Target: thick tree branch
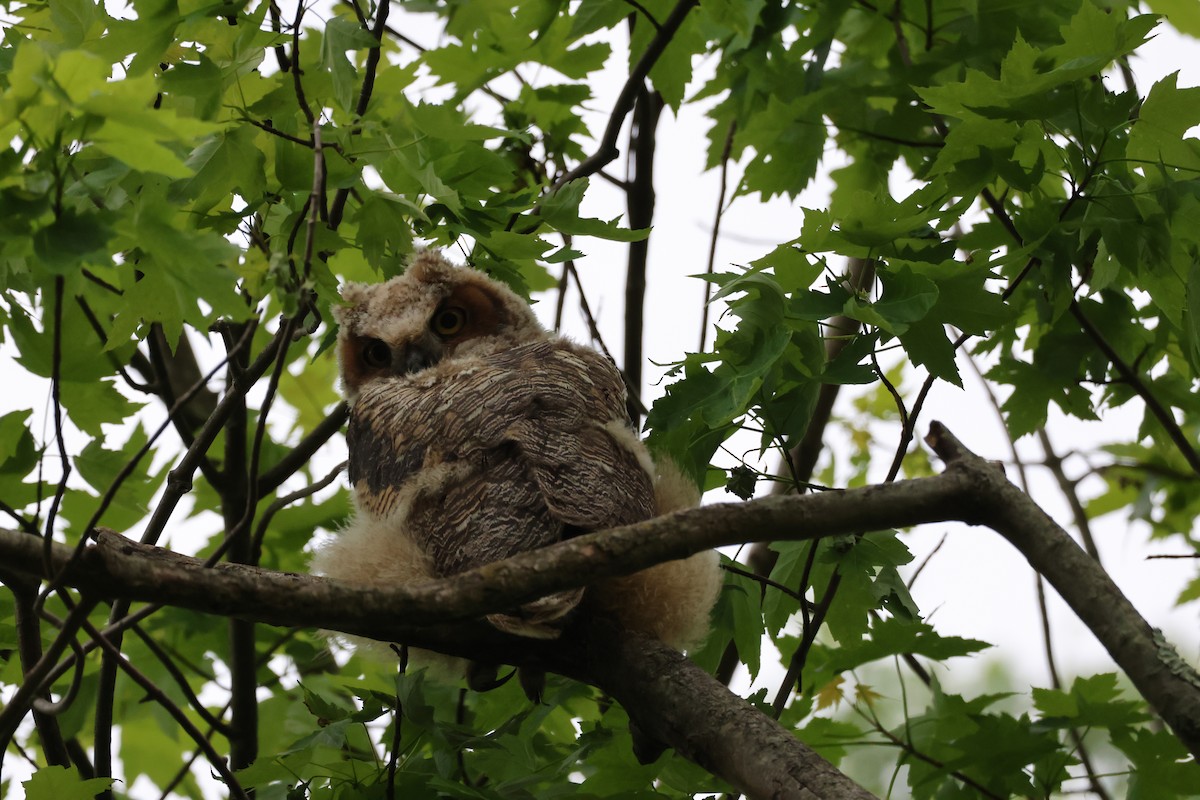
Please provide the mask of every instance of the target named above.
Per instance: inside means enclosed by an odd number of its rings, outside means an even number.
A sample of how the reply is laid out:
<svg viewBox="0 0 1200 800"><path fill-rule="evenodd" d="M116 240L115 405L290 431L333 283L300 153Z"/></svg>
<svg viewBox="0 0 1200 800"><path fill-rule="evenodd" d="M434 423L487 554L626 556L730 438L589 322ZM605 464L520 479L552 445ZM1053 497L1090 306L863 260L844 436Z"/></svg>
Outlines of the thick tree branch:
<svg viewBox="0 0 1200 800"><path fill-rule="evenodd" d="M796 739L794 735L732 693L681 654L656 640L597 625L590 633L586 654L587 672L575 676L599 687L623 704L640 731L674 747L677 752L725 780L750 797L861 800L874 797Z"/></svg>
<svg viewBox="0 0 1200 800"><path fill-rule="evenodd" d="M1100 566L1025 494L1007 481L997 466L969 452L936 423L928 441L948 465L942 475L838 492L759 499L748 503L708 506L578 538L424 585L379 590L361 589L310 576L272 572L234 563L205 568L200 561L136 543L107 531L64 575L65 582L94 596L158 602L270 624L320 627L385 640L399 641L485 661L532 665L591 681L608 690L617 677L588 672L591 654L580 661L578 634L554 643L513 638L466 620L555 591L630 572L717 546L756 540L801 540L957 519L994 528L1019 549L1087 625L1190 751L1200 754L1200 679L1141 617ZM38 540L18 532L0 531L0 553L7 568L39 575L44 569ZM649 730L692 758L716 758L675 729L675 720L653 722L671 731ZM52 569L61 569L69 561L70 549L57 544L51 553ZM740 787L750 777L721 776Z"/></svg>
<svg viewBox="0 0 1200 800"><path fill-rule="evenodd" d="M941 424L934 422L926 442L951 466L980 475L976 500L986 524L1004 536L1055 589L1081 621L1085 623L1115 661L1193 755L1200 760L1200 676L1174 650L1160 631L1149 626L1100 565L1027 495L993 469L991 476L980 466L987 463L963 447Z"/></svg>

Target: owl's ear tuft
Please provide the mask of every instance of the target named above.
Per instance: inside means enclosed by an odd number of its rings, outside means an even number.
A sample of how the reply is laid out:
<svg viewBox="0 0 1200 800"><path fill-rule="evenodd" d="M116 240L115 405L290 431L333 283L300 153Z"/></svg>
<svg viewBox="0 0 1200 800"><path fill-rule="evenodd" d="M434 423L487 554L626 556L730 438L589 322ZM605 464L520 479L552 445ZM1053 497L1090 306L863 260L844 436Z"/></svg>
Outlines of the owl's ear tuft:
<svg viewBox="0 0 1200 800"><path fill-rule="evenodd" d="M406 276L410 275L417 280L430 283L448 280L451 271L456 269L440 252L433 250L421 250L414 253L408 264L406 271Z"/></svg>
<svg viewBox="0 0 1200 800"><path fill-rule="evenodd" d="M341 325L345 324L354 310L366 304L372 288L371 284L355 282L345 284L340 288L341 303L334 303L331 308L334 319Z"/></svg>

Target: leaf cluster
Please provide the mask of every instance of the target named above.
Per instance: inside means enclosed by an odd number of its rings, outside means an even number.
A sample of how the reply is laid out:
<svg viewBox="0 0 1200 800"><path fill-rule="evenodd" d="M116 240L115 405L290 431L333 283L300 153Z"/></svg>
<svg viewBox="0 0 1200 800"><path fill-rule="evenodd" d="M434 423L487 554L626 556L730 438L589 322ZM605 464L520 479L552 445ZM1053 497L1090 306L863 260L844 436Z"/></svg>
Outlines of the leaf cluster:
<svg viewBox="0 0 1200 800"><path fill-rule="evenodd" d="M1117 511L1148 525L1154 538L1194 554L1200 499L1200 141L1200 92L1169 76L1144 90L1129 61L1161 22L1130 0L820 2L562 0L305 4L32 0L6 4L0 59L0 297L0 330L12 353L10 405L0 417L0 511L25 533L81 546L103 525L211 559L303 572L313 537L337 530L351 512L335 436L344 418L331 349L338 284L398 275L416 247L443 247L527 295L567 286L599 239L644 252L656 231L626 223L654 200L644 169L618 177L600 143L626 121L605 81L649 68L620 92L635 99L629 150L653 146L649 109L705 114L708 168L735 176L720 205L787 201L797 213L746 265L708 271L717 326L711 348L677 357L646 419L650 445L703 487L750 497L765 486L834 489L931 472L927 457L909 449L930 386L963 386L966 365L977 361L1013 440L1041 433L1056 413L1088 422L1128 407L1138 428L1085 454L1102 488L1075 501L1078 525ZM223 793L278 797L680 797L727 788L681 756L637 765L625 711L584 685L551 676L543 703L531 706L512 682L491 693L466 693L394 663L350 656L316 632L274 630L171 608L98 606L53 584L34 591L0 567L0 686L21 687L43 652L56 653L46 685L64 709L3 734L4 792L23 784L26 797L135 796L135 783L189 798L212 794L216 769ZM1053 796L1087 785L1148 798L1188 797L1198 778L1182 747L1105 673L1023 696L954 694L932 670L956 669L988 643L939 633L912 597L913 556L901 532L862 531L803 543L777 543L745 561L730 559L709 642L692 657L726 680L738 665L761 687L751 701L849 770L862 752L873 762L854 777L879 789L903 773L912 797ZM842 387L859 393L834 426L847 443L805 466L796 454L823 434ZM1182 0L1149 2L1179 30L1196 34L1200 20ZM819 175L832 184L826 205L799 207ZM624 339L641 342L641 316L633 294ZM627 345L624 368L637 376L642 351ZM1179 592L1179 603L1200 600L1198 577ZM16 763L37 771L25 782L9 777ZM601 182L615 187L625 204L605 202Z"/></svg>

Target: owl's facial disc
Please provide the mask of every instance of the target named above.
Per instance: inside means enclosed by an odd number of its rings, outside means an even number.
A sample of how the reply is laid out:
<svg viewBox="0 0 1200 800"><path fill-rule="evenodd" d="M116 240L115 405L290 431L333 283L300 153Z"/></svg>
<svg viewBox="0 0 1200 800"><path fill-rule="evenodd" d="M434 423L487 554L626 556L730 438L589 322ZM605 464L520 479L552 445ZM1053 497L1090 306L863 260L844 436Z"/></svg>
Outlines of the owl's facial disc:
<svg viewBox="0 0 1200 800"><path fill-rule="evenodd" d="M467 283L455 287L449 295L437 308L429 319L428 328L436 336L451 350L469 340L486 338L503 332L509 324L497 298L478 285Z"/></svg>
<svg viewBox="0 0 1200 800"><path fill-rule="evenodd" d="M421 371L439 361L443 353L443 349L435 337L427 335L406 346L393 347L383 340L371 337L361 337L358 342L358 359L361 366L360 374L364 376L382 373L396 375L410 374Z"/></svg>

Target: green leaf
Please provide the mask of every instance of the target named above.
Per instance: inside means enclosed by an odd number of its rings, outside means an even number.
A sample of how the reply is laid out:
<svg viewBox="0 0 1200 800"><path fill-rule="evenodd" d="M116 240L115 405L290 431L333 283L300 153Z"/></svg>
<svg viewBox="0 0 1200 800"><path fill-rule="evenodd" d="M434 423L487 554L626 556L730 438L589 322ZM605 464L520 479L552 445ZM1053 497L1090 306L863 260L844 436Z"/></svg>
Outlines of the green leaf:
<svg viewBox="0 0 1200 800"><path fill-rule="evenodd" d="M31 778L22 783L27 800L92 800L97 794L109 790L116 781L111 778L101 778L83 779L75 769L58 766L45 766L39 768Z"/></svg>
<svg viewBox="0 0 1200 800"><path fill-rule="evenodd" d="M33 411L29 410L20 410L11 412L0 417L0 473L12 474L21 477L27 474L37 461L36 444L28 427L28 421Z"/></svg>
<svg viewBox="0 0 1200 800"><path fill-rule="evenodd" d="M35 233L33 242L34 252L48 270L56 274L68 274L89 263L104 262L108 260L107 246L112 233L103 216L99 214L80 214L66 210L48 225Z"/></svg>
<svg viewBox="0 0 1200 800"><path fill-rule="evenodd" d="M1180 593L1175 602L1176 605L1183 605L1200 599L1200 576L1191 580Z"/></svg>
<svg viewBox="0 0 1200 800"><path fill-rule="evenodd" d="M746 665L752 679L757 678L761 665L761 636L763 625L760 604L761 588L756 582L736 574L727 574L722 591L722 602L728 602L732 613L733 640L738 650L739 658Z"/></svg>
<svg viewBox="0 0 1200 800"><path fill-rule="evenodd" d="M683 100L686 87L692 77L693 57L703 51L706 40L699 28L698 15L693 11L685 19L650 70L649 78L654 87L660 94L668 107L677 110ZM629 55L630 69L641 58L659 28L640 19L633 27ZM656 15L660 25L674 5L655 2L650 7L656 10Z"/></svg>
<svg viewBox="0 0 1200 800"><path fill-rule="evenodd" d="M1200 6L1188 0L1148 0L1147 5L1153 12L1166 16L1171 25L1180 31L1194 37L1200 37Z"/></svg>
<svg viewBox="0 0 1200 800"><path fill-rule="evenodd" d="M932 375L947 381L961 388L962 382L955 360L955 349L942 324L928 319L924 319L908 326L898 337L904 346L905 350L915 365L924 365Z"/></svg>
<svg viewBox="0 0 1200 800"><path fill-rule="evenodd" d="M1177 89L1178 73L1172 73L1155 84L1151 89L1139 112L1137 120L1130 131L1127 152L1130 158L1145 162L1149 166L1160 165L1200 172L1200 140L1184 138L1184 132L1200 123L1200 87Z"/></svg>
<svg viewBox="0 0 1200 800"><path fill-rule="evenodd" d="M748 41L753 33L760 14L766 5L766 0L702 0L700 4L702 10L718 24L728 28Z"/></svg>
<svg viewBox="0 0 1200 800"><path fill-rule="evenodd" d="M159 142L157 136L139 125L109 117L95 134L94 141L97 148L133 168L141 171L155 173L172 178L186 178L192 176L192 170L176 151Z"/></svg>
<svg viewBox="0 0 1200 800"><path fill-rule="evenodd" d="M540 215L543 220L561 233L572 235L587 235L615 241L628 242L644 240L649 234L649 230L634 230L624 229L619 226L619 218L606 222L596 219L584 218L580 216L579 208L589 183L586 178L570 182L546 198L540 206Z"/></svg>
<svg viewBox="0 0 1200 800"><path fill-rule="evenodd" d="M765 200L781 194L794 197L806 188L815 176L828 136L820 110L825 97L819 93L791 102L772 96L765 97L765 105L747 120L737 133L737 141L741 147L752 147L760 154L748 163L738 193L743 194L759 193Z"/></svg>
<svg viewBox="0 0 1200 800"><path fill-rule="evenodd" d="M1131 761L1134 769L1126 796L1127 800L1157 800L1161 798L1181 798L1194 797L1196 786L1200 785L1200 764L1189 758L1187 752L1178 739L1165 729L1154 730L1134 729L1113 732L1112 741Z"/></svg>
<svg viewBox="0 0 1200 800"><path fill-rule="evenodd" d="M787 242L780 245L766 255L752 262L751 267L757 270L770 269L781 289L788 294L810 287L823 272L824 265L807 254L793 242Z"/></svg>
<svg viewBox="0 0 1200 800"><path fill-rule="evenodd" d="M194 210L205 213L219 203L227 203L231 195L238 193L249 201L257 201L265 190L264 157L258 145L256 131L249 126L239 126L208 137L187 159L187 174L195 174L181 186L181 191L194 198Z"/></svg>
<svg viewBox="0 0 1200 800"><path fill-rule="evenodd" d="M117 391L113 380L102 380L83 383L72 381L62 381L62 403L69 413L71 421L83 431L93 437L103 437L102 425L119 423L129 419L142 404L132 402Z"/></svg>
<svg viewBox="0 0 1200 800"><path fill-rule="evenodd" d="M1144 721L1148 718L1143 702L1120 700L1121 692L1117 684L1117 676L1113 673L1105 673L1083 678L1076 678L1068 691L1034 688L1032 692L1035 706L1042 714L1042 723L1061 728L1125 728Z"/></svg>
<svg viewBox="0 0 1200 800"><path fill-rule="evenodd" d="M69 47L79 47L92 31L94 25L105 18L104 7L89 0L54 0L49 4L51 18L54 22L55 29L61 36L62 42Z"/></svg>
<svg viewBox="0 0 1200 800"><path fill-rule="evenodd" d="M317 718L320 725L324 726L331 722L348 719L351 712L344 707L344 699L335 697L324 692L318 693L306 686L301 684L305 705L313 716Z"/></svg>
<svg viewBox="0 0 1200 800"><path fill-rule="evenodd" d="M114 370L104 351L101 341L75 305L64 305L59 336L61 342L70 345L60 347L60 373L68 382L90 382L112 375ZM48 293L46 306L42 310L42 330L37 330L20 306L13 305L8 329L20 353L17 361L23 367L38 376L50 378L54 371L53 361L54 347L53 295Z"/></svg>
<svg viewBox="0 0 1200 800"><path fill-rule="evenodd" d="M917 322L925 317L937 301L939 293L937 284L928 278L914 273L906 266L897 271L881 270L879 274L884 287L882 297L872 305L876 312L890 323L889 329L902 331L909 323Z"/></svg>
<svg viewBox="0 0 1200 800"><path fill-rule="evenodd" d="M859 642L845 643L830 652L827 669L834 673L843 672L880 659L907 654L918 655L938 661L970 655L991 647L987 642L953 636L944 637L936 633L929 624L889 617L872 622L870 629L870 637Z"/></svg>
<svg viewBox="0 0 1200 800"><path fill-rule="evenodd" d="M322 65L332 76L335 99L343 112L352 112L356 107L359 80L356 69L346 56L347 52L379 46L374 38L356 22L345 16L334 16L326 23L321 51Z"/></svg>

